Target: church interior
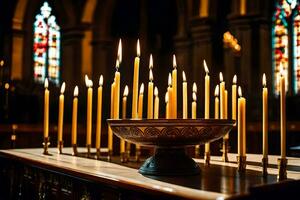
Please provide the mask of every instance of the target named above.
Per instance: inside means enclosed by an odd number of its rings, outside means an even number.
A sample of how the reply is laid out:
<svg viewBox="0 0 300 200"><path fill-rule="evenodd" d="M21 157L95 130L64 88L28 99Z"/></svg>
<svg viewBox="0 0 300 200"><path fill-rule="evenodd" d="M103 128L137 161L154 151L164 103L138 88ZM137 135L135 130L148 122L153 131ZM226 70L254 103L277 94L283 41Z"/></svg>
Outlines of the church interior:
<svg viewBox="0 0 300 200"><path fill-rule="evenodd" d="M0 199L241 199L288 198L290 194L297 194L300 184L300 0L294 0L133 0L0 0Z"/></svg>

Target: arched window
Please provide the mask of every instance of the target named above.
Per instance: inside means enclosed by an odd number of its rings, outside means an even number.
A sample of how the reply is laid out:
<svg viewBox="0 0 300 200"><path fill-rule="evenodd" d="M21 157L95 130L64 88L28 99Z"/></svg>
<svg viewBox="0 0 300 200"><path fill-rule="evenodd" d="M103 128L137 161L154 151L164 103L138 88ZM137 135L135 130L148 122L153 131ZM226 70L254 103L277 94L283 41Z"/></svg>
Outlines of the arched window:
<svg viewBox="0 0 300 200"><path fill-rule="evenodd" d="M57 25L55 16L51 15L51 8L47 2L44 3L40 10L40 13L36 15L36 19L34 23L33 55L34 67L34 80L37 82L44 82L45 78L48 77L50 81L55 84L59 84L60 72L60 27Z"/></svg>
<svg viewBox="0 0 300 200"><path fill-rule="evenodd" d="M300 94L300 9L299 4L297 0L277 0L275 12L273 18L272 42L273 48L273 70L274 92L275 94L279 94L279 76L281 72L286 78L286 91L290 90L289 82L292 81L291 87L294 94Z"/></svg>

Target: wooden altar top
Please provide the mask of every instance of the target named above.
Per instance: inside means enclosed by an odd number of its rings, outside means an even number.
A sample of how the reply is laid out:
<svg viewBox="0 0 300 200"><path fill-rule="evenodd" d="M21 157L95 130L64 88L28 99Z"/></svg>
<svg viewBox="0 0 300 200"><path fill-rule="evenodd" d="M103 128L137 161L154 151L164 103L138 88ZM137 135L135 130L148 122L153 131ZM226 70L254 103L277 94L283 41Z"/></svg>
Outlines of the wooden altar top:
<svg viewBox="0 0 300 200"><path fill-rule="evenodd" d="M263 186L273 184L277 185L277 160L278 156L269 156L269 175L265 178L262 177L261 172L262 170L260 165L261 155L247 154L247 171L243 176L236 172L236 154L229 154L229 160L233 162L223 163L220 157L211 156L211 166L205 166L203 159L195 159L199 164L201 168L201 175L197 176L173 177L146 177L138 173L137 168L140 164L130 164L127 166L103 161L71 156L71 148L64 148L64 154L57 154L57 148L50 148L51 156L42 155L42 149L38 149L22 149L0 150L0 157L2 157L20 162L47 170L51 170L77 177L132 190L150 192L177 197L191 199L220 199L247 196L251 187L256 186ZM287 173L288 179L300 179L300 158L288 157L288 169ZM80 148L79 151L85 151L85 148Z"/></svg>

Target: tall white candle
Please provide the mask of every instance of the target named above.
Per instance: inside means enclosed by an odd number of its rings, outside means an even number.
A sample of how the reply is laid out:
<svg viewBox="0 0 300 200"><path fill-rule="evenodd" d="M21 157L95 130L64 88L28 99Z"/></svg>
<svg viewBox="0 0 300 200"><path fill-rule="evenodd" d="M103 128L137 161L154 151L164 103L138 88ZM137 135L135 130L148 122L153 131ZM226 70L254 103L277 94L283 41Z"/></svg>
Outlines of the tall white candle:
<svg viewBox="0 0 300 200"><path fill-rule="evenodd" d="M87 136L86 143L87 145L91 145L92 126L92 104L93 88L92 90L93 82L90 80L89 79L87 75L85 77L86 86L88 87L87 94L87 130L86 128Z"/></svg>
<svg viewBox="0 0 300 200"><path fill-rule="evenodd" d="M205 76L205 101L204 105L205 115L204 117L205 119L209 119L210 117L210 81L209 70L208 68L205 60L203 60L203 64L206 75ZM205 146L205 151L206 153L210 152L210 143L206 143Z"/></svg>
<svg viewBox="0 0 300 200"><path fill-rule="evenodd" d="M138 39L137 44L137 56L135 57L134 66L133 86L132 101L132 118L137 118L138 116L137 112L138 106L138 94L139 76L139 69L140 57L139 59L140 53L140 43Z"/></svg>
<svg viewBox="0 0 300 200"><path fill-rule="evenodd" d="M281 157L282 159L286 158L286 93L285 82L285 78L282 65L281 63L280 81L280 123L281 141Z"/></svg>
<svg viewBox="0 0 300 200"><path fill-rule="evenodd" d="M44 95L44 138L47 138L49 134L49 97L50 93L48 89L48 80L46 77L44 85L45 90Z"/></svg>
<svg viewBox="0 0 300 200"><path fill-rule="evenodd" d="M153 91L154 87L153 80L153 75L151 67L149 71L149 76L148 91L148 97L147 112L147 118L149 119L153 119Z"/></svg>
<svg viewBox="0 0 300 200"><path fill-rule="evenodd" d="M266 86L266 76L267 75L263 74L262 83L263 87L262 96L263 112L262 110L263 119L262 123L263 135L263 157L266 158L268 157L268 90Z"/></svg>
<svg viewBox="0 0 300 200"><path fill-rule="evenodd" d="M102 102L103 84L103 76L101 75L99 79L98 95L97 98L97 113L96 130L96 149L100 149L101 143L101 137L102 119Z"/></svg>
<svg viewBox="0 0 300 200"><path fill-rule="evenodd" d="M219 93L220 97L220 117L221 119L225 119L225 82L223 80L223 74L220 72L219 76L220 80L220 95Z"/></svg>
<svg viewBox="0 0 300 200"><path fill-rule="evenodd" d="M177 68L176 57L177 56L173 55L173 63L172 80L172 89L173 87L172 96L172 118L177 118Z"/></svg>
<svg viewBox="0 0 300 200"><path fill-rule="evenodd" d="M155 97L154 108L154 119L158 119L159 117L159 100L158 93L158 89L159 88L155 87L154 92Z"/></svg>
<svg viewBox="0 0 300 200"><path fill-rule="evenodd" d="M64 108L64 96L65 86L65 82L62 83L60 94L61 93L59 97L59 106L58 123L58 142L62 142L63 140L63 124Z"/></svg>
<svg viewBox="0 0 300 200"><path fill-rule="evenodd" d="M78 90L78 86L75 86L74 91L73 107L72 112L72 139L71 139L72 141L72 145L76 145L77 143L77 122L78 106L78 95L79 91Z"/></svg>
<svg viewBox="0 0 300 200"><path fill-rule="evenodd" d="M182 73L183 83L182 82L183 96L182 94L183 101L183 119L187 119L188 117L188 102L187 87L186 76L184 70Z"/></svg>
<svg viewBox="0 0 300 200"><path fill-rule="evenodd" d="M241 156L246 156L246 101L244 97L242 97L242 91L240 85L238 88L239 99L238 100L238 155Z"/></svg>
<svg viewBox="0 0 300 200"><path fill-rule="evenodd" d="M232 91L232 119L235 120L236 120L236 109L237 93L237 84L236 86L237 81L237 77L235 74L233 78Z"/></svg>

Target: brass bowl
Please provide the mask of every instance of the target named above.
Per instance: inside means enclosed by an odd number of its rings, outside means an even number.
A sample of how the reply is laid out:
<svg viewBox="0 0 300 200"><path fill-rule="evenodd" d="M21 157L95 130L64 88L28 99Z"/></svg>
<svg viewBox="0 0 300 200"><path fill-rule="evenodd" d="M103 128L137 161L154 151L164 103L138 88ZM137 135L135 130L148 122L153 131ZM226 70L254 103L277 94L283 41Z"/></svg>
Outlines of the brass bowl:
<svg viewBox="0 0 300 200"><path fill-rule="evenodd" d="M155 146L155 155L147 159L139 170L140 174L155 176L169 176L194 175L200 173L200 169L197 163L185 153L185 147L188 146L207 143L208 142L212 142L221 138L231 130L235 122L236 121L231 120L207 119L127 119L108 119L107 121L111 128L113 133L126 141L144 146Z"/></svg>
<svg viewBox="0 0 300 200"><path fill-rule="evenodd" d="M123 139L129 142L143 145L144 146L188 146L192 145L203 144L207 142L211 142L219 139L223 136L230 131L234 124L234 120L203 119L144 119L140 120L126 119L119 120L109 119L108 122L114 134Z"/></svg>

